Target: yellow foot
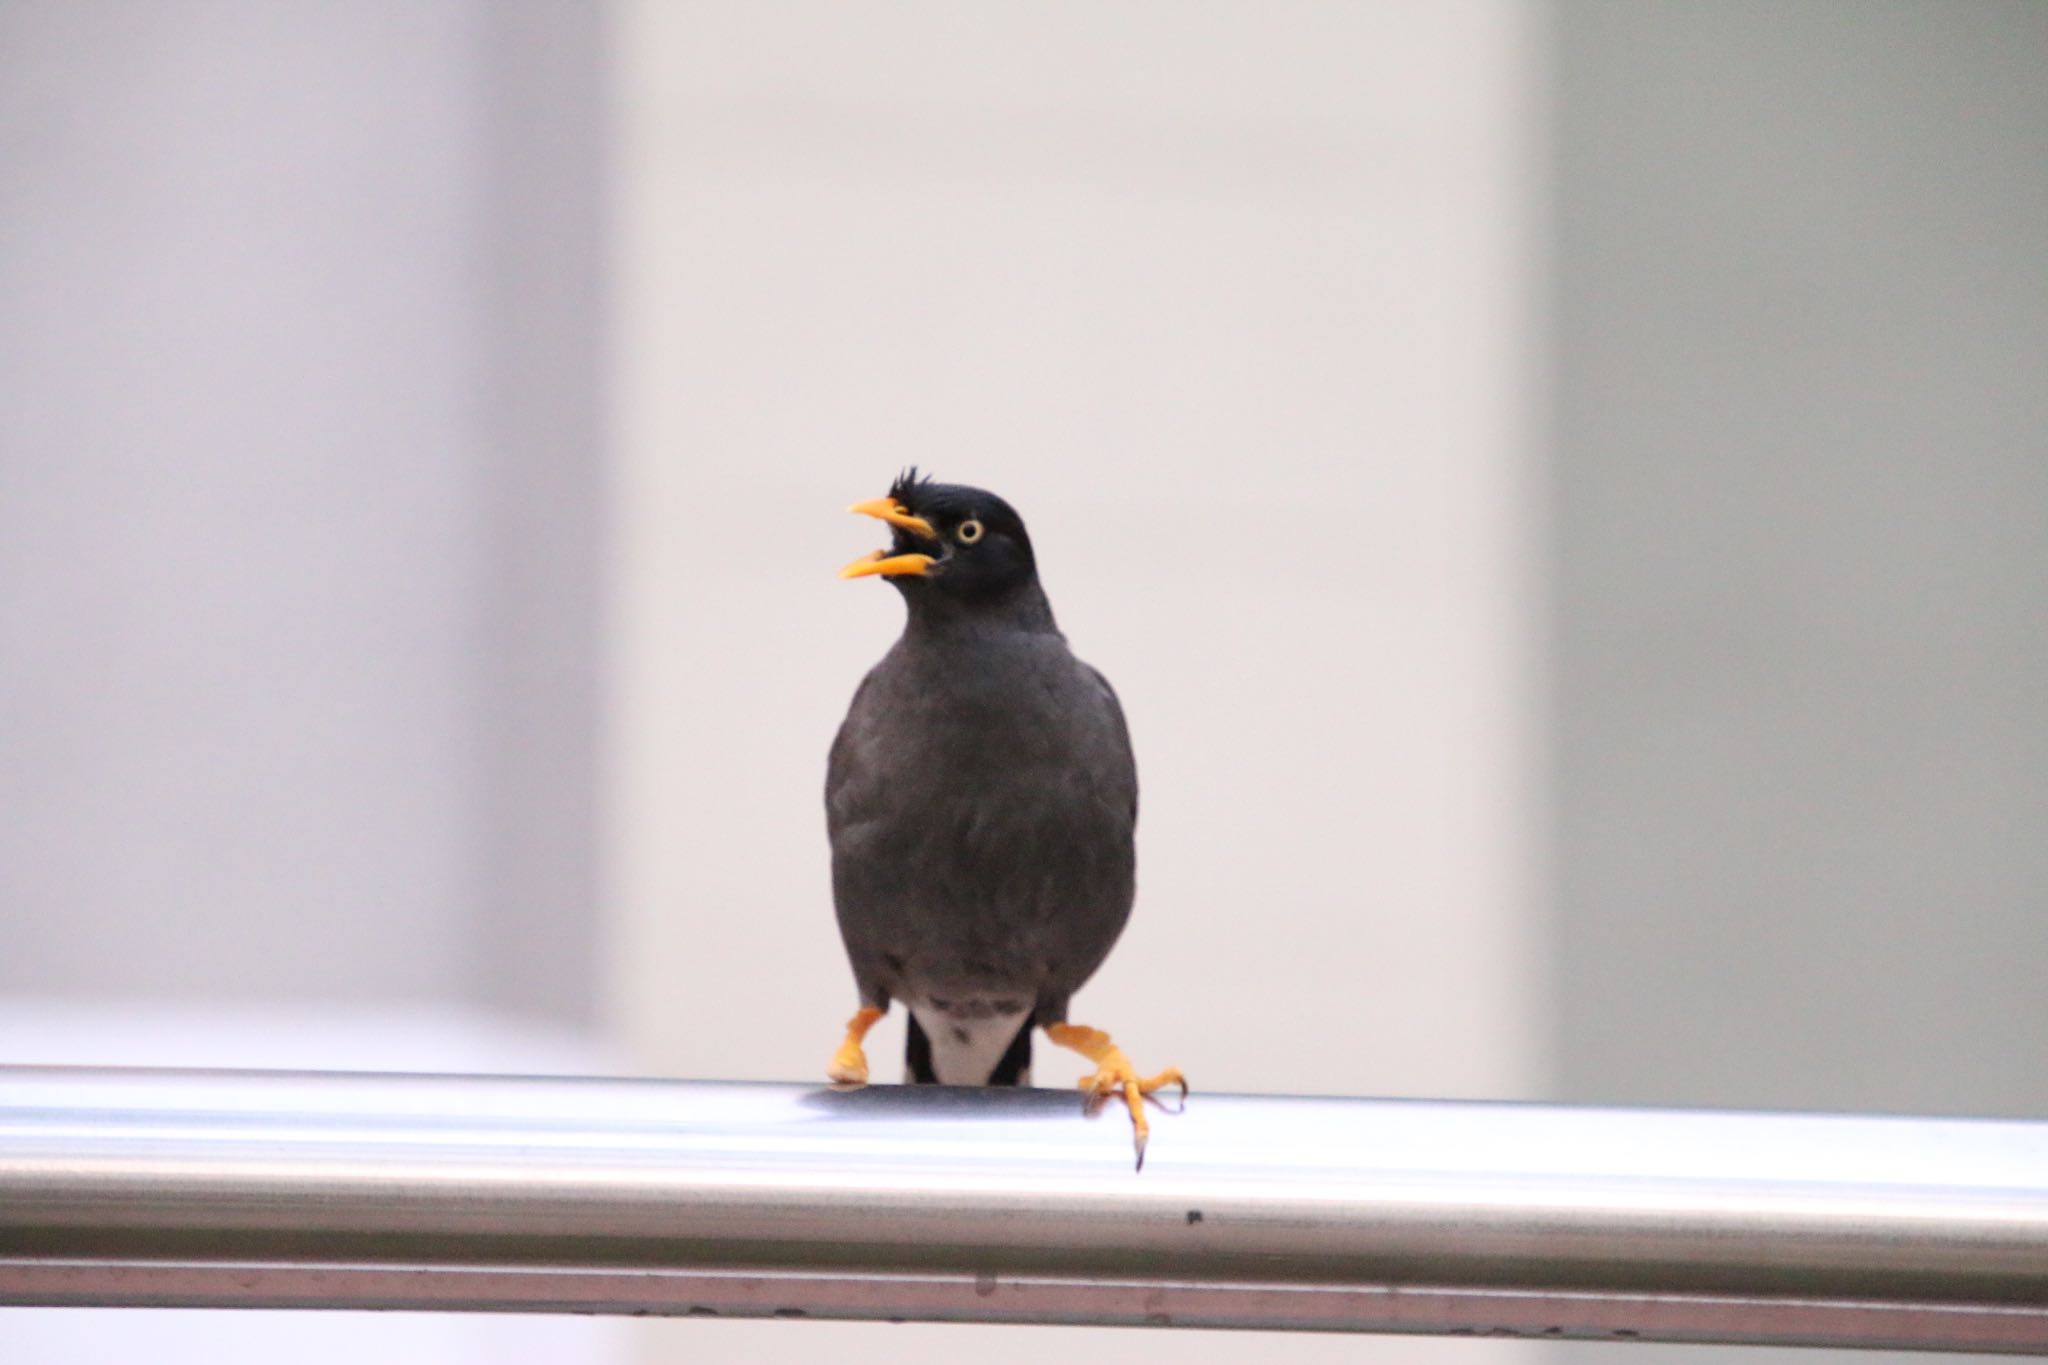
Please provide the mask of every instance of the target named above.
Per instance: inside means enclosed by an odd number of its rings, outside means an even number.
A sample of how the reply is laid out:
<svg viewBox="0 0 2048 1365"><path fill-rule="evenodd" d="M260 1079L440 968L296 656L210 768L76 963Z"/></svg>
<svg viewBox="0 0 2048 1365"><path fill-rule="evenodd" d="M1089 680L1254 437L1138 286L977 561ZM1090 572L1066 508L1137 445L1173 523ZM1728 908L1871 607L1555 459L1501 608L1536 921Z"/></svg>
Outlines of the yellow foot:
<svg viewBox="0 0 2048 1365"><path fill-rule="evenodd" d="M882 1009L864 1006L848 1021L845 1038L828 1065L827 1078L835 1087L854 1088L867 1084L869 1071L862 1044L865 1035L886 1012Z"/></svg>
<svg viewBox="0 0 2048 1365"><path fill-rule="evenodd" d="M1183 1102L1190 1088L1179 1069L1170 1068L1148 1078L1141 1078L1125 1054L1103 1031L1085 1026L1063 1023L1046 1026L1046 1034L1055 1044L1077 1051L1096 1064L1097 1070L1080 1082L1080 1087L1094 1105L1119 1094L1126 1102L1132 1121L1137 1170L1142 1168L1149 1135L1149 1123L1144 1110L1144 1099L1165 1086L1178 1084Z"/></svg>

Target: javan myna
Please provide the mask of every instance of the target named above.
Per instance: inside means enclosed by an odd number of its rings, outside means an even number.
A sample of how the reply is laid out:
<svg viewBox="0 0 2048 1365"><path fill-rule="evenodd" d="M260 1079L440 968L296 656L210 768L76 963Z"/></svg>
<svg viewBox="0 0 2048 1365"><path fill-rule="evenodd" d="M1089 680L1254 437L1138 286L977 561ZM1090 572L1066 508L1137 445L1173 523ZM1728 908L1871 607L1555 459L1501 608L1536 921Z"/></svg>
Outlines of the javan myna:
<svg viewBox="0 0 2048 1365"><path fill-rule="evenodd" d="M1002 498L977 489L920 479L911 469L882 497L851 508L889 524L894 544L847 565L843 578L881 576L901 593L908 611L903 635L860 684L829 754L826 799L836 911L861 1005L827 1071L832 1082L851 1086L869 1079L862 1038L895 999L909 1008L907 1071L911 1083L1028 1085L1033 1026L1096 1064L1081 1088L1096 1100L1120 1094L1129 1107L1140 1168L1149 1129L1143 1099L1166 1084L1187 1085L1177 1069L1143 1079L1106 1033L1068 1020L1069 999L1102 964L1128 919L1133 901L1138 787L1131 745L1118 697L1101 673L1075 657L1055 623L1023 520Z"/></svg>

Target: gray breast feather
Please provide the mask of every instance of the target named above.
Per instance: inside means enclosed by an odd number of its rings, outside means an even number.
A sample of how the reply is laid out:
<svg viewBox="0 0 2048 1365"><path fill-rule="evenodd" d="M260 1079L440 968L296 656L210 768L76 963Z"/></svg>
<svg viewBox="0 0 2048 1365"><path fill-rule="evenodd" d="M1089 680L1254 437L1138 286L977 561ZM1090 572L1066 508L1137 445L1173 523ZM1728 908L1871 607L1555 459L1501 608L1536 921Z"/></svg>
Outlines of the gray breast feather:
<svg viewBox="0 0 2048 1365"><path fill-rule="evenodd" d="M1106 682L1054 636L990 644L1000 657L949 655L947 686L937 687L915 649L894 649L863 682L831 752L826 786L835 898L840 925L863 997L874 1003L970 993L1019 995L1034 1002L1043 1024L1063 1018L1068 997L1100 966L1128 919L1134 891L1135 768L1120 705Z"/></svg>

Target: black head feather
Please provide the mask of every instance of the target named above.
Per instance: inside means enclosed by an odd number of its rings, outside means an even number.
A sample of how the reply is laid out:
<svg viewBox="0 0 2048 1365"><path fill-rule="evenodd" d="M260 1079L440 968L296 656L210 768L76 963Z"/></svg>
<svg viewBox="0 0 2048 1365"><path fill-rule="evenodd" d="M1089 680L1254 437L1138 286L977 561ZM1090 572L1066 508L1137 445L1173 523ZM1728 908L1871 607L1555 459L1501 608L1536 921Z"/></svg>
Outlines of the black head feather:
<svg viewBox="0 0 2048 1365"><path fill-rule="evenodd" d="M900 473L890 487L887 496L909 508L921 487L931 485L933 481L929 476L921 476L917 467L913 465L906 468Z"/></svg>
<svg viewBox="0 0 2048 1365"><path fill-rule="evenodd" d="M1042 600L1030 538L1021 516L1000 496L971 486L939 483L913 466L900 473L888 492L905 510L927 521L939 535L938 563L929 577L902 577L890 579L915 605L920 598L938 597L966 606L999 604L1020 595ZM932 544L899 527L895 534L898 552L935 553ZM962 532L969 523L978 523L979 535L969 541Z"/></svg>

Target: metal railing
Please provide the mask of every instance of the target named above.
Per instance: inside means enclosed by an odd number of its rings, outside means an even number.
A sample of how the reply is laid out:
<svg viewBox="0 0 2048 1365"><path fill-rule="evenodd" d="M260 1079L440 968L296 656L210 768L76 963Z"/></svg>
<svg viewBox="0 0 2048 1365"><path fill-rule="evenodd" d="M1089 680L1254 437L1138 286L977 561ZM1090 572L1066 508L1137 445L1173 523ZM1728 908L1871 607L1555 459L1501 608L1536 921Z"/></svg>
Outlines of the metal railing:
<svg viewBox="0 0 2048 1365"><path fill-rule="evenodd" d="M615 1080L0 1068L0 1304L520 1310L1233 1327L2048 1351L2048 1123L1206 1095L1157 1122L1145 1171L1133 1173L1126 1121L1113 1110L1089 1122L1066 1092L867 1089Z"/></svg>

